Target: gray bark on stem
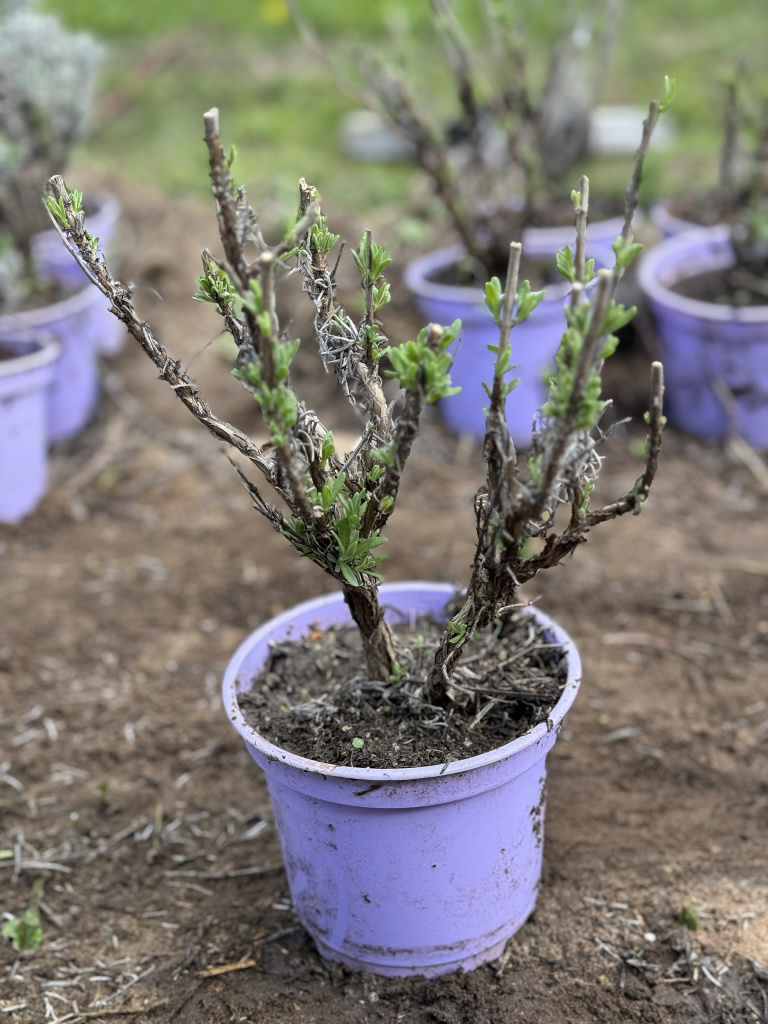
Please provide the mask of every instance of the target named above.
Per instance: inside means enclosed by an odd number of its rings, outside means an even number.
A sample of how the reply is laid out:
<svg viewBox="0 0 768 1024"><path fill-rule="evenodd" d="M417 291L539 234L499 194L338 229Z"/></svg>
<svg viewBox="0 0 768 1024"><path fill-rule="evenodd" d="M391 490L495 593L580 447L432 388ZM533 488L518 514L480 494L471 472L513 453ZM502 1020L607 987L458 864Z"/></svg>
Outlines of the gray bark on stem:
<svg viewBox="0 0 768 1024"><path fill-rule="evenodd" d="M361 633L368 677L372 680L389 681L393 673L396 659L392 634L385 620L375 587L358 587L354 588L344 585L343 590L344 599L357 626Z"/></svg>

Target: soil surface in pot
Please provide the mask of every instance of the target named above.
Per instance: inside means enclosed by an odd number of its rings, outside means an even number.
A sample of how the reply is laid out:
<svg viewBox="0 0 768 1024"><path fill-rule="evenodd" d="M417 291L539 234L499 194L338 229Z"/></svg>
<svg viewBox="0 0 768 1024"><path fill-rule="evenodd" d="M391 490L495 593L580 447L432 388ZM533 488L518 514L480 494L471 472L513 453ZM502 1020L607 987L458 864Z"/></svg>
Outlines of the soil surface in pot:
<svg viewBox="0 0 768 1024"><path fill-rule="evenodd" d="M702 227L712 227L722 223L728 218L728 211L726 202L717 190L700 190L683 193L674 198L668 205L669 212L674 216Z"/></svg>
<svg viewBox="0 0 768 1024"><path fill-rule="evenodd" d="M45 280L34 280L30 285L24 284L18 291L13 298L0 306L0 317L45 307L67 298L72 292L51 281Z"/></svg>
<svg viewBox="0 0 768 1024"><path fill-rule="evenodd" d="M747 267L738 266L731 269L712 271L681 280L672 287L672 291L683 296L705 302L741 307L750 306L768 306L768 276L760 276Z"/></svg>
<svg viewBox="0 0 768 1024"><path fill-rule="evenodd" d="M551 227L574 227L574 208L569 196L570 186L564 186L558 195L538 198L524 227L544 228ZM589 205L589 222L596 222L624 215L625 207L624 199L601 196L590 196Z"/></svg>
<svg viewBox="0 0 768 1024"><path fill-rule="evenodd" d="M483 270L471 256L467 256L458 263L444 269L428 278L432 282L445 285L464 287L484 288L487 278ZM542 261L523 259L521 261L519 277L520 281L529 280L532 290L538 290L557 284L562 284L564 280L559 274L553 261ZM506 276L506 266L496 272L503 284Z"/></svg>
<svg viewBox="0 0 768 1024"><path fill-rule="evenodd" d="M445 709L425 703L420 692L442 634L442 626L429 618L418 619L413 630L395 626L395 645L403 674L399 682L380 683L359 675L364 659L359 631L348 627L333 627L324 632L317 631L298 640L272 645L268 664L239 702L247 722L268 740L286 750L320 762L367 768L423 767L473 757L506 744L546 719L562 693L568 671L561 650L528 615L517 614L470 641L454 676L454 699ZM353 738L364 742L359 749L352 745Z"/></svg>
<svg viewBox="0 0 768 1024"><path fill-rule="evenodd" d="M566 241L573 251L575 243L575 231L574 208L569 198L558 197L539 197L532 209L523 214L520 210L509 210L494 214L493 220L482 221L491 226L491 230L481 228L497 245L500 239L504 240L500 253L494 255L495 264L493 274L504 282L507 272L508 244L506 240L521 240L527 228L573 228L573 237ZM469 287L484 287L489 275L469 256L462 264L447 269L431 278L436 283ZM524 251L520 273L520 280L528 279L534 290L562 283L564 279L557 272L554 261L526 260ZM590 221L593 222L624 215L624 201L602 197L594 202L590 201Z"/></svg>
<svg viewBox="0 0 768 1024"><path fill-rule="evenodd" d="M42 881L42 946L24 953L0 942L0 1017L26 1024L64 1018L71 1024L396 1024L758 1024L768 998L768 693L768 527L760 481L728 452L666 430L656 484L642 512L596 529L572 560L528 584L525 591L577 641L584 668L582 687L548 760L544 872L537 909L496 964L430 981L356 975L322 961L293 916L266 784L221 707L220 680L231 655L248 633L285 608L329 590L329 578L295 554L253 510L228 461L176 400L136 344L128 344L103 375L107 396L93 425L51 453L49 494L32 517L0 533L0 912L22 916ZM119 243L141 316L154 322L172 357L188 363L217 414L263 440L257 408L209 345L220 329L216 312L190 300L203 247L215 245L214 203L170 200L139 184L100 180L92 187L117 193L127 211ZM390 524L386 577L466 583L474 554L474 492L481 479L480 445L451 436L429 411L403 480L402 499ZM597 500L625 494L640 473L650 357L622 347L609 362L605 393L637 418L600 447L607 459ZM359 421L311 352L313 305L306 299L290 329L305 338L297 357L297 387L348 448L359 435ZM393 267L393 303L384 311L393 342L413 337L423 323L395 278L413 253L401 250ZM381 242L394 237L401 210L380 208L380 222L354 222L327 208L328 225L355 247L367 226ZM345 302L358 295L359 275L346 251L338 268ZM686 905L698 910L698 930L688 932L677 920ZM83 169L73 169L69 182L89 190Z"/></svg>

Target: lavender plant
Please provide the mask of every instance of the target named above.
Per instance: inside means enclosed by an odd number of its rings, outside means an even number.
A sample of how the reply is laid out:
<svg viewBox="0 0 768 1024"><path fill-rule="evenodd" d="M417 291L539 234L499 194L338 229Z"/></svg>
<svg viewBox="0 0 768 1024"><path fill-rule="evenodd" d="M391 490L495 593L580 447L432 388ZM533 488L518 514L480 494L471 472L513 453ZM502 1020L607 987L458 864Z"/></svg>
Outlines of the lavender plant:
<svg viewBox="0 0 768 1024"><path fill-rule="evenodd" d="M538 92L531 87L526 31L514 5L496 0L479 0L478 6L486 32L481 42L473 48L450 0L430 0L434 37L439 43L455 84L456 109L448 133L435 117L424 112L424 105L401 70L385 63L371 47L357 61L363 82L341 70L302 15L297 0L285 0L306 43L329 66L339 88L352 96L358 103L378 113L410 143L417 160L469 255L482 267L488 277L502 272L507 263L509 238L518 236L538 218L548 226L562 191L560 184L573 170L586 151L590 114L611 56L620 10L620 0L607 0L602 13L602 30L596 34L585 19L572 23L552 49L545 84ZM509 204L509 195L520 194L521 204ZM593 2L590 22L601 21Z"/></svg>
<svg viewBox="0 0 768 1024"><path fill-rule="evenodd" d="M39 195L51 174L65 165L72 147L84 135L93 99L95 75L102 56L102 47L90 34L68 31L54 15L38 13L27 0L4 0L0 9L0 236L7 235L18 252L29 265L31 237L45 226L46 220L41 215Z"/></svg>
<svg viewBox="0 0 768 1024"><path fill-rule="evenodd" d="M738 266L731 273L734 296L742 301L764 303L768 298L768 99L750 100L744 96L741 79L746 72L741 68L726 86L726 101L724 111L724 137L720 157L720 179L714 202L707 205L719 211L731 225L733 242Z"/></svg>
<svg viewBox="0 0 768 1024"><path fill-rule="evenodd" d="M231 171L233 150L227 156L220 140L218 110L203 115L222 251L220 256L204 250L196 298L214 305L239 350L233 374L258 402L271 439L265 448L214 414L197 386L134 311L130 289L113 279L85 226L81 196L56 175L48 183L46 203L53 222L91 280L110 299L112 312L125 324L179 400L215 436L244 456L288 510L282 511L253 480L237 469L255 507L302 556L311 559L338 583L361 634L369 678L386 682L399 679L396 643L384 618L377 594L384 531L396 505L406 464L426 405L452 394L450 347L462 329L460 323L426 326L415 339L391 346L378 316L390 299L387 252L366 232L353 256L365 299L365 316L355 321L337 302L338 238L325 222L317 190L301 179L295 223L275 245L267 245L244 188L234 186ZM617 281L639 249L630 232L642 165L654 125L664 104L651 103L627 198L624 229L614 244L615 268L600 271L590 301L584 292L591 272L584 249L589 203L588 179L573 196L577 244L560 255L561 270L572 282L572 297L551 388L526 459L517 452L505 424L504 399L514 389L511 333L542 297L518 280L521 245L511 243L505 284L493 278L485 289L489 311L499 326L499 342L492 349L484 447L487 481L475 497L477 538L472 575L461 607L447 623L421 696L430 704L443 705L453 700L451 677L470 637L516 600L519 588L543 569L557 565L587 539L588 531L610 519L640 511L654 479L662 435L662 367L653 364L645 470L625 495L593 509L591 495L600 470L601 417L608 403L600 397L600 369L617 344L614 332L634 314L613 300ZM294 392L289 371L300 342L282 332L275 304L275 281L290 270L298 272L315 310L315 331L321 356L345 396L364 411L367 423L353 451L340 453L332 434ZM382 384L386 376L396 379L403 390L394 406L387 403ZM249 260L245 246L254 246L257 254Z"/></svg>

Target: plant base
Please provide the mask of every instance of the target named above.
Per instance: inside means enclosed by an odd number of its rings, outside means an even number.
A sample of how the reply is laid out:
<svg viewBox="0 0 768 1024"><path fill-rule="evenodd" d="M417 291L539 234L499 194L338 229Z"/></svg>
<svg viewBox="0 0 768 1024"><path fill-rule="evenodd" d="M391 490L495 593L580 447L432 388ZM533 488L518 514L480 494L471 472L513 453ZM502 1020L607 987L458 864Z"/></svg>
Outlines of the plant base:
<svg viewBox="0 0 768 1024"><path fill-rule="evenodd" d="M225 709L252 757L265 771L294 906L301 921L324 956L360 970L392 976L436 976L460 968L469 969L498 956L508 938L524 923L535 903L542 864L545 760L579 687L580 663L572 642L557 625L537 611L530 611L562 647L568 660L568 682L548 721L500 748L469 759L422 768L360 769L312 761L276 747L245 724L236 696L248 688L268 656L270 643L351 619L341 593L301 604L261 627L241 646L227 669L223 686ZM438 583L385 584L379 593L388 618L409 621L415 613L440 616L454 589Z"/></svg>

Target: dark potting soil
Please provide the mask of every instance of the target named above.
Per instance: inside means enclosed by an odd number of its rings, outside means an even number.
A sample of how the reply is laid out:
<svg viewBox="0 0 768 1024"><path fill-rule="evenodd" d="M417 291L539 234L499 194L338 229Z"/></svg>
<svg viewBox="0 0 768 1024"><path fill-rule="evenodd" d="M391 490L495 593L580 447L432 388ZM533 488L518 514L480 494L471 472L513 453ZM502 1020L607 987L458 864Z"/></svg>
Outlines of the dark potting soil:
<svg viewBox="0 0 768 1024"><path fill-rule="evenodd" d="M712 227L722 223L727 219L727 213L723 199L715 190L699 190L682 193L669 203L669 211L674 216L703 227Z"/></svg>
<svg viewBox="0 0 768 1024"><path fill-rule="evenodd" d="M768 305L768 276L760 276L747 268L738 266L730 269L712 271L681 280L672 286L672 292L704 302L742 307Z"/></svg>
<svg viewBox="0 0 768 1024"><path fill-rule="evenodd" d="M0 315L8 315L36 309L51 305L66 298L72 291L64 288L60 285L52 281L36 280L29 286L23 286L13 298L0 306Z"/></svg>
<svg viewBox="0 0 768 1024"><path fill-rule="evenodd" d="M413 628L394 628L398 660L406 671L398 682L371 681L361 674L362 646L357 629L344 626L315 631L298 640L272 645L269 661L239 702L246 721L269 741L296 754L325 763L378 769L428 766L472 757L506 744L548 718L566 683L567 665L561 646L552 643L530 615L517 611L470 642L455 673L453 699L445 709L425 703L420 693L442 633L442 626L427 617L418 619Z"/></svg>
<svg viewBox="0 0 768 1024"><path fill-rule="evenodd" d="M565 194L547 198L537 202L525 226L540 228L573 226L575 238L574 208L566 189ZM601 196L589 200L589 222L595 222L623 215L625 207L624 199ZM573 187L578 187L576 182Z"/></svg>
<svg viewBox="0 0 768 1024"><path fill-rule="evenodd" d="M458 263L444 269L429 279L436 283L454 286L483 288L487 279L484 269L471 257L467 257ZM560 283L564 280L559 274L553 261L535 261L522 258L519 275L520 280L529 280L532 289L537 290ZM497 275L503 283L506 275L506 267L497 270Z"/></svg>

